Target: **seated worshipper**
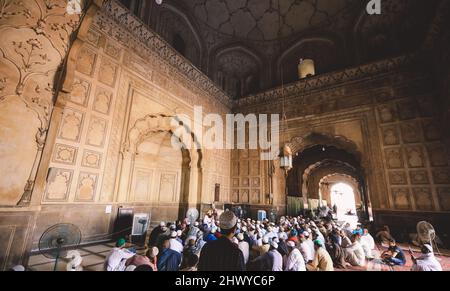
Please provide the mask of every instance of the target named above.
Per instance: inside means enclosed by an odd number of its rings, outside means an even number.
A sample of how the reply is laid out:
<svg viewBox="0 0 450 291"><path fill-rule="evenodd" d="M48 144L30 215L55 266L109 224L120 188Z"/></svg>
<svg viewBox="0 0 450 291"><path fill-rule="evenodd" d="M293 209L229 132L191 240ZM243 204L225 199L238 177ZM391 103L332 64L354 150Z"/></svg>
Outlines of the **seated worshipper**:
<svg viewBox="0 0 450 291"><path fill-rule="evenodd" d="M270 244L270 248L268 253L272 258L272 263L273 263L271 271L277 271L275 272L282 271L283 271L283 258L279 251L278 250L279 246L278 243L275 242L275 240L271 240L273 241Z"/></svg>
<svg viewBox="0 0 450 291"><path fill-rule="evenodd" d="M315 246L310 244L309 234L306 230L300 237L300 248L299 246L300 251L304 258L306 264L314 260L315 252L314 247Z"/></svg>
<svg viewBox="0 0 450 291"><path fill-rule="evenodd" d="M346 248L344 248L345 256L345 260L353 266L359 266L361 267L366 265L365 254L364 250L360 242L360 238L359 234L353 234L352 237L351 242L352 240L352 245Z"/></svg>
<svg viewBox="0 0 450 291"><path fill-rule="evenodd" d="M167 231L167 227L165 222L160 222L160 225L152 230L152 231L149 238L149 245L156 246L157 244L157 240L159 235L166 232Z"/></svg>
<svg viewBox="0 0 450 291"><path fill-rule="evenodd" d="M330 256L326 250L323 246L321 241L317 240L314 241L315 252L315 256L313 261L307 265L307 269L310 271L334 271L333 262Z"/></svg>
<svg viewBox="0 0 450 291"><path fill-rule="evenodd" d="M185 259L185 266L187 266L180 271L184 271L182 272L190 271L197 271L197 266L199 261L199 257L196 255L192 253L190 253Z"/></svg>
<svg viewBox="0 0 450 291"><path fill-rule="evenodd" d="M174 231L171 233L171 237L169 241L170 245L170 249L171 249L181 254L183 251L183 247L182 243L178 240L178 235L176 231Z"/></svg>
<svg viewBox="0 0 450 291"><path fill-rule="evenodd" d="M125 248L126 244L126 239L122 238L117 241L116 246L114 249L112 249L110 253L107 257L104 266L106 271L124 271L126 268L126 261L132 257L136 254L132 252Z"/></svg>
<svg viewBox="0 0 450 291"><path fill-rule="evenodd" d="M350 224L351 223L345 223L345 225L344 225L342 230L343 230L348 238L350 238L352 236L353 232L353 230Z"/></svg>
<svg viewBox="0 0 450 291"><path fill-rule="evenodd" d="M249 260L249 244L244 239L244 235L243 233L239 233L237 236L238 242L238 246L239 248L242 252L244 257L244 263L247 264Z"/></svg>
<svg viewBox="0 0 450 291"><path fill-rule="evenodd" d="M285 268L285 271L306 271L306 268L304 259L302 255L299 250L299 249L296 248L296 244L292 241L288 241L287 243L288 253L289 251Z"/></svg>
<svg viewBox="0 0 450 291"><path fill-rule="evenodd" d="M150 248L149 248L146 254L146 255L149 259L150 263L149 265L152 267L153 271L158 271L157 266L157 257L159 253L159 249L156 247L152 247Z"/></svg>
<svg viewBox="0 0 450 291"><path fill-rule="evenodd" d="M401 249L401 248L396 245L396 241L394 240L390 240L389 242L389 246L388 250L382 253L381 258L388 264L392 266L398 265L399 266L404 266L406 263L406 258L404 253Z"/></svg>
<svg viewBox="0 0 450 291"><path fill-rule="evenodd" d="M271 271L282 271L282 266L283 262L281 254L277 251L278 245L274 240L269 243L269 251L258 257L249 263L249 268L253 271L264 271L262 272Z"/></svg>
<svg viewBox="0 0 450 291"><path fill-rule="evenodd" d="M160 248L161 247L163 242L167 239L170 239L172 231L170 227L165 226L160 229L166 231L159 233L156 239L156 244L154 245ZM154 244L149 244L152 245Z"/></svg>
<svg viewBox="0 0 450 291"><path fill-rule="evenodd" d="M390 230L388 226L384 226L376 235L375 237L378 243L381 244L389 245L391 240L395 240L394 239L390 233Z"/></svg>
<svg viewBox="0 0 450 291"><path fill-rule="evenodd" d="M202 249L198 269L200 271L245 271L245 266L244 255L237 245L233 244L231 240L234 236L237 224L237 217L232 211L224 211L219 218L219 225L222 236L218 240L207 242Z"/></svg>
<svg viewBox="0 0 450 291"><path fill-rule="evenodd" d="M298 238L298 234L297 230L293 229L292 229L289 234L289 238L288 241L291 241L295 243L296 244L300 243L299 242Z"/></svg>
<svg viewBox="0 0 450 291"><path fill-rule="evenodd" d="M138 267L142 265L149 265L150 267L151 263L150 258L146 257L148 256L135 255L127 260L125 265L127 266L125 267L133 266Z"/></svg>
<svg viewBox="0 0 450 291"><path fill-rule="evenodd" d="M260 256L268 252L270 248L269 242L270 242L268 237L264 236L261 240L261 245L255 245L254 248L256 250L257 254L257 256Z"/></svg>
<svg viewBox="0 0 450 291"><path fill-rule="evenodd" d="M157 267L158 267L158 271L178 271L181 263L181 258L182 260L181 254L174 250L170 249L170 241L169 239L165 239L162 244L160 253L158 258Z"/></svg>
<svg viewBox="0 0 450 291"><path fill-rule="evenodd" d="M352 244L351 239L347 235L346 231L342 230L340 231L341 241L341 247L345 249L346 248L351 246ZM351 238L351 235L350 236Z"/></svg>
<svg viewBox="0 0 450 291"><path fill-rule="evenodd" d="M344 250L340 245L340 244L330 239L330 241L326 244L326 248L331 257L333 261L334 267L340 269L346 269L346 264L345 257L346 255Z"/></svg>
<svg viewBox="0 0 450 291"><path fill-rule="evenodd" d="M413 253L410 249L409 251L413 264L411 271L443 271L442 267L438 260L436 258L434 254L432 246L429 244L424 244L421 248L421 256L417 258L414 257Z"/></svg>
<svg viewBox="0 0 450 291"><path fill-rule="evenodd" d="M368 230L368 229L365 228L363 234L360 239L361 244L364 250L365 255L367 259L373 259L374 257L373 251L375 250L375 243L373 238L370 234Z"/></svg>

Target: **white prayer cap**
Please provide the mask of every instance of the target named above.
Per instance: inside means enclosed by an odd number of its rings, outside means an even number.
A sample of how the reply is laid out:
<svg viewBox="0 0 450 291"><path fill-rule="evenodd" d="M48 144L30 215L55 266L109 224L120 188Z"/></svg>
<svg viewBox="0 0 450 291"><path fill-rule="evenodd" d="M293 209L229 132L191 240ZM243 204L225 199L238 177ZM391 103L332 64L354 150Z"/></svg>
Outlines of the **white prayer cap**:
<svg viewBox="0 0 450 291"><path fill-rule="evenodd" d="M278 234L278 238L283 240L287 240L287 234L285 232L281 232Z"/></svg>
<svg viewBox="0 0 450 291"><path fill-rule="evenodd" d="M247 231L247 227L245 226L243 226L242 229L243 232L246 232Z"/></svg>
<svg viewBox="0 0 450 291"><path fill-rule="evenodd" d="M273 248L278 249L278 244L274 241L273 240L270 244Z"/></svg>
<svg viewBox="0 0 450 291"><path fill-rule="evenodd" d="M239 233L237 236L237 238L239 241L243 241L244 240L244 236L243 233Z"/></svg>
<svg viewBox="0 0 450 291"><path fill-rule="evenodd" d="M295 248L295 243L292 241L288 241L287 244L288 247Z"/></svg>
<svg viewBox="0 0 450 291"><path fill-rule="evenodd" d="M433 249L431 245L429 244L425 244L423 245L427 250L428 248L429 252L433 252Z"/></svg>
<svg viewBox="0 0 450 291"><path fill-rule="evenodd" d="M162 227L166 226L166 223L163 221L160 222L160 227Z"/></svg>
<svg viewBox="0 0 450 291"><path fill-rule="evenodd" d="M194 226L198 227L199 226L199 222L196 221L194 224Z"/></svg>
<svg viewBox="0 0 450 291"><path fill-rule="evenodd" d="M171 234L171 238L176 238L177 236L177 232L175 231L174 230Z"/></svg>
<svg viewBox="0 0 450 291"><path fill-rule="evenodd" d="M180 236L182 235L182 231L180 230L177 231L177 236L181 237Z"/></svg>
<svg viewBox="0 0 450 291"><path fill-rule="evenodd" d="M304 231L303 234L305 237L309 237L310 235L308 231Z"/></svg>
<svg viewBox="0 0 450 291"><path fill-rule="evenodd" d="M233 212L229 211L226 211L222 213L220 217L220 222L219 226L220 228L225 230L229 230L233 228L237 225L237 218L235 214Z"/></svg>
<svg viewBox="0 0 450 291"><path fill-rule="evenodd" d="M159 252L159 249L156 247L152 247L149 251L148 253L149 257L153 258L157 256L158 256Z"/></svg>
<svg viewBox="0 0 450 291"><path fill-rule="evenodd" d="M25 271L25 267L21 265L17 265L13 267L12 268L13 271L18 271L22 272Z"/></svg>
<svg viewBox="0 0 450 291"><path fill-rule="evenodd" d="M263 244L268 244L269 242L269 238L266 236L265 235L262 239Z"/></svg>

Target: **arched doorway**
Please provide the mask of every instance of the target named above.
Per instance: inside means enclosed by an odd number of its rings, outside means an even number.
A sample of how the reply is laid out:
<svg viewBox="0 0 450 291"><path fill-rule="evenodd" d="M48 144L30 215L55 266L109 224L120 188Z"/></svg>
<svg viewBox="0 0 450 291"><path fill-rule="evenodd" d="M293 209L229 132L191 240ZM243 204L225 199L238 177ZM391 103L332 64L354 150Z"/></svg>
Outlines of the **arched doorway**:
<svg viewBox="0 0 450 291"><path fill-rule="evenodd" d="M304 139L299 138L300 142L291 142L294 154L293 159L293 169L288 173L287 182L288 195L292 197L300 197L305 207L310 210L314 210L323 205L333 206L331 202L330 189L336 182L330 183L326 180L330 177L347 177L339 182L345 182L353 187L355 203L356 213L361 221L370 220L369 202L367 192L367 186L365 180L365 171L362 166L361 156L356 149L356 146L350 141L340 138L314 133ZM329 186L328 190L324 189Z"/></svg>
<svg viewBox="0 0 450 291"><path fill-rule="evenodd" d="M191 207L199 208L201 198L202 176L202 150L190 149L174 134L174 129L171 123L172 116L160 115L149 115L136 121L133 127L129 130L122 154L123 155L117 197L117 202L140 203L150 206L153 210L152 220L161 221L173 221L185 218L186 210ZM173 147L173 140L177 141L180 147ZM193 142L197 143L195 137L190 134Z"/></svg>
<svg viewBox="0 0 450 291"><path fill-rule="evenodd" d="M357 214L356 210L357 210L354 188L348 184L341 182L332 186L330 190L330 202L332 207L336 212L336 216L339 221L344 221L350 223L354 228L358 221Z"/></svg>

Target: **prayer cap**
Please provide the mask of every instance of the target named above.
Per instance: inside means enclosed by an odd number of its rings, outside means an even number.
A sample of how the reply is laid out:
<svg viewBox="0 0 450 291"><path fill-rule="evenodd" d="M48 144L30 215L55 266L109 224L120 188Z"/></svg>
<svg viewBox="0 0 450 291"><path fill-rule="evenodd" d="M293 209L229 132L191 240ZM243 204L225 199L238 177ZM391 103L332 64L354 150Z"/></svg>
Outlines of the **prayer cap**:
<svg viewBox="0 0 450 291"><path fill-rule="evenodd" d="M244 240L244 236L243 233L239 233L237 236L237 238L239 241L243 241Z"/></svg>
<svg viewBox="0 0 450 291"><path fill-rule="evenodd" d="M288 248L289 247L295 248L295 243L292 241L288 241L287 244Z"/></svg>
<svg viewBox="0 0 450 291"><path fill-rule="evenodd" d="M278 249L278 244L274 241L273 240L270 244L273 248Z"/></svg>
<svg viewBox="0 0 450 291"><path fill-rule="evenodd" d="M237 218L233 212L229 211L226 211L222 213L219 220L220 220L219 228L226 230L229 230L235 227L237 223Z"/></svg>
<svg viewBox="0 0 450 291"><path fill-rule="evenodd" d="M433 252L433 249L431 245L429 244L425 244L423 245L427 250L428 248L429 252Z"/></svg>
<svg viewBox="0 0 450 291"><path fill-rule="evenodd" d="M22 272L25 271L25 267L21 265L19 265L12 267L13 272L14 271L18 271Z"/></svg>
<svg viewBox="0 0 450 291"><path fill-rule="evenodd" d="M156 247L152 247L149 251L148 253L150 258L154 258L154 257L158 256L159 252L159 249Z"/></svg>
<svg viewBox="0 0 450 291"><path fill-rule="evenodd" d="M319 246L322 247L323 245L321 241L320 240L316 240L315 239L314 244Z"/></svg>
<svg viewBox="0 0 450 291"><path fill-rule="evenodd" d="M119 238L116 244L116 247L120 247L124 245L125 245L126 241L124 238L120 238L120 240Z"/></svg>

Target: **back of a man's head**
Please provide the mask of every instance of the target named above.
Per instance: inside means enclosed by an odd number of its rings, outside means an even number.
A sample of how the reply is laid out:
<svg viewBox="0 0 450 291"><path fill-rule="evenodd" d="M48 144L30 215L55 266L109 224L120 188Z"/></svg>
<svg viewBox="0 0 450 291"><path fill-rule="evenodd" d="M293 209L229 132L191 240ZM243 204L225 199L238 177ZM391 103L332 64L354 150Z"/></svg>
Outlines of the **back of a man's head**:
<svg viewBox="0 0 450 291"><path fill-rule="evenodd" d="M226 211L221 214L221 215L219 219L219 225L221 234L228 237L232 235L234 235L238 219L234 213L230 211Z"/></svg>

